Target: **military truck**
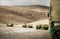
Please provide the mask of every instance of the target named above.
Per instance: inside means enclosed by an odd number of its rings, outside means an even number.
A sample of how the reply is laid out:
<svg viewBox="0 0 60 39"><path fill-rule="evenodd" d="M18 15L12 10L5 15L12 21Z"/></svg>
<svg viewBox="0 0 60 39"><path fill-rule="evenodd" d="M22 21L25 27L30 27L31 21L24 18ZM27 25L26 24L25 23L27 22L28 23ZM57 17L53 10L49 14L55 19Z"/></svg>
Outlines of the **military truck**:
<svg viewBox="0 0 60 39"><path fill-rule="evenodd" d="M50 27L51 39L60 39L60 0L50 0L50 10L49 15Z"/></svg>

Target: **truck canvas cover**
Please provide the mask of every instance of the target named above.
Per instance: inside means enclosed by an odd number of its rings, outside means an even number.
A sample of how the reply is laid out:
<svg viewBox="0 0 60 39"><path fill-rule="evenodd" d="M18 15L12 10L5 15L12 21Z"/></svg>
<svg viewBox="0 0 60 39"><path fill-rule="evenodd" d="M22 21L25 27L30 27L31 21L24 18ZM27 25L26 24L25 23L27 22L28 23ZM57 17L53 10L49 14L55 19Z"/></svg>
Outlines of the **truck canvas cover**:
<svg viewBox="0 0 60 39"><path fill-rule="evenodd" d="M50 13L52 21L60 21L60 0L51 0L51 15Z"/></svg>

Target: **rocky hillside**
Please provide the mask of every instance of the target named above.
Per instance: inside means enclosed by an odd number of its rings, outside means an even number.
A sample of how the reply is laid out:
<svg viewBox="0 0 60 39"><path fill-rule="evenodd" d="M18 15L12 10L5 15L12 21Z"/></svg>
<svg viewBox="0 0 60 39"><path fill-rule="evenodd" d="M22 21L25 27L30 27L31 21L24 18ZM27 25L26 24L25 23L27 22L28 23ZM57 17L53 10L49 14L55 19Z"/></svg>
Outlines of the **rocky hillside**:
<svg viewBox="0 0 60 39"><path fill-rule="evenodd" d="M36 6L0 6L0 23L6 23L4 24L9 23L16 23L14 24L21 23L28 23L36 21L43 19L47 18L46 17L46 13L48 12L49 8L45 6L46 7L42 6L38 6L34 5Z"/></svg>

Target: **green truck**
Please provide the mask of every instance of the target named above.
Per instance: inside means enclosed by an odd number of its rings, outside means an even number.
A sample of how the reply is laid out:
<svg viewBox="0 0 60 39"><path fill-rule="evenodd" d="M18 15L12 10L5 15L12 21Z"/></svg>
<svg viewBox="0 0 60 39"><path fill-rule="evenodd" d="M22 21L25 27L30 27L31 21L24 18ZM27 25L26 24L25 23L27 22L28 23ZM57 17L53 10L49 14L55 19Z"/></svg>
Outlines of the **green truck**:
<svg viewBox="0 0 60 39"><path fill-rule="evenodd" d="M60 39L60 0L50 0L50 10L49 15L50 27L51 39Z"/></svg>

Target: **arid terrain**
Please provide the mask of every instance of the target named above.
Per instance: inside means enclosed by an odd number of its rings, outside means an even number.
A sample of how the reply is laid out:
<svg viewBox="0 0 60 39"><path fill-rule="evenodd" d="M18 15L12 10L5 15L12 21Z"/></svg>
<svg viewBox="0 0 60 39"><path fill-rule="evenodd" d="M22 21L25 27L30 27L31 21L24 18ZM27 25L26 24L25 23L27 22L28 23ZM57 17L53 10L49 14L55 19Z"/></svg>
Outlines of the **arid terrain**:
<svg viewBox="0 0 60 39"><path fill-rule="evenodd" d="M3 24L11 23L18 24L25 23L29 23L40 20L48 18L46 17L46 13L48 13L49 7L45 6L37 5L33 5L31 6L0 6L0 23L5 23Z"/></svg>
<svg viewBox="0 0 60 39"><path fill-rule="evenodd" d="M28 28L15 28L11 27L13 28L9 27L3 27L1 28L0 26L0 39L50 39L50 35L49 31L45 30L38 30L31 28L32 29Z"/></svg>
<svg viewBox="0 0 60 39"><path fill-rule="evenodd" d="M36 26L36 25L45 24L50 24L48 23L49 21L47 18L47 14L49 10L49 7L45 6L37 5L33 5L31 6L0 6L0 39L50 39L50 34L48 30L41 29L37 29ZM28 28L29 27L27 26L27 28L25 28L24 28L22 24L26 24L27 22L27 25L31 25L32 25L32 28ZM15 24L14 25L13 27L9 27L6 25L11 23ZM2 26L4 27L1 27ZM5 27L6 26L8 27Z"/></svg>

